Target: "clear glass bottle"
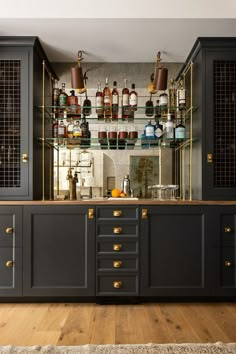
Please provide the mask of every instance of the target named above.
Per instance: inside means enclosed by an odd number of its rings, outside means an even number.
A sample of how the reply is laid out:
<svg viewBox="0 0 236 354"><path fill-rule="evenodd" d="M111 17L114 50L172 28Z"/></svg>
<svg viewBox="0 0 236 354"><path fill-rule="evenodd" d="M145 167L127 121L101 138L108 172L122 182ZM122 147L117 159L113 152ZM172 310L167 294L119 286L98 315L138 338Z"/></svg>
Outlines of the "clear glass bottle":
<svg viewBox="0 0 236 354"><path fill-rule="evenodd" d="M104 103L104 117L106 121L110 121L111 119L111 91L109 87L109 82L107 77L106 76L105 82L105 86L103 91Z"/></svg>
<svg viewBox="0 0 236 354"><path fill-rule="evenodd" d="M61 138L65 138L66 136L66 126L63 121L64 120L61 120L58 126L58 137Z"/></svg>
<svg viewBox="0 0 236 354"><path fill-rule="evenodd" d="M168 103L169 111L171 114L173 119L175 119L175 114L177 107L176 87L174 79L171 79L170 82L170 86L168 92L169 92L169 96Z"/></svg>
<svg viewBox="0 0 236 354"><path fill-rule="evenodd" d="M181 111L182 110L186 108L186 89L185 91L183 80L181 80L180 83L180 85L177 91L177 99L178 107Z"/></svg>
<svg viewBox="0 0 236 354"><path fill-rule="evenodd" d="M112 99L112 120L116 120L118 119L119 103L119 93L117 87L117 82L115 81L113 82Z"/></svg>
<svg viewBox="0 0 236 354"><path fill-rule="evenodd" d="M136 91L135 90L135 85L134 82L131 86L132 91L129 94L129 103L131 111L135 111L137 110L138 100L138 95Z"/></svg>
<svg viewBox="0 0 236 354"><path fill-rule="evenodd" d="M76 121L73 127L73 138L77 138L81 137L81 133L80 122L78 121Z"/></svg>
<svg viewBox="0 0 236 354"><path fill-rule="evenodd" d="M104 118L104 107L103 109L104 104L104 100L103 93L101 89L101 81L98 81L98 83L96 95L96 101L95 103L96 107L96 111L98 120L103 120Z"/></svg>
<svg viewBox="0 0 236 354"><path fill-rule="evenodd" d="M127 86L127 79L124 79L124 87L122 91L122 120L124 120L128 119L129 115L129 90Z"/></svg>
<svg viewBox="0 0 236 354"><path fill-rule="evenodd" d="M167 96L166 92L164 92L159 96L159 100L160 110L162 115L166 115L168 112L168 94Z"/></svg>
<svg viewBox="0 0 236 354"><path fill-rule="evenodd" d="M165 125L165 138L168 139L174 139L174 124L170 113L168 113L167 116L167 121Z"/></svg>

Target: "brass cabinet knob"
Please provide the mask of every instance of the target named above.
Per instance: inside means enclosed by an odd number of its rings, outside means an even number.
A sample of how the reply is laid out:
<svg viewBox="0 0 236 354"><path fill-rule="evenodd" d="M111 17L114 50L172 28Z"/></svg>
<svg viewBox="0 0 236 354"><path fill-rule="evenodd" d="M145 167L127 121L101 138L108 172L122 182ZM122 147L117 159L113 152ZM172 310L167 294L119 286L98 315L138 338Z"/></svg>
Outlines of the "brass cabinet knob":
<svg viewBox="0 0 236 354"><path fill-rule="evenodd" d="M208 153L207 156L207 162L209 163L213 163L213 154L212 153Z"/></svg>
<svg viewBox="0 0 236 354"><path fill-rule="evenodd" d="M122 215L122 211L120 210L114 210L113 212L113 216L116 217L121 217Z"/></svg>
<svg viewBox="0 0 236 354"><path fill-rule="evenodd" d="M118 289L122 287L122 282L120 281L114 281L113 283L113 287Z"/></svg>
<svg viewBox="0 0 236 354"><path fill-rule="evenodd" d="M113 233L116 234L120 234L122 232L122 228L120 227L114 227L113 229Z"/></svg>
<svg viewBox="0 0 236 354"><path fill-rule="evenodd" d="M14 233L13 232L13 228L11 227L7 227L5 232L8 234Z"/></svg>
<svg viewBox="0 0 236 354"><path fill-rule="evenodd" d="M148 213L147 209L145 208L146 209L142 209L142 219L147 219Z"/></svg>
<svg viewBox="0 0 236 354"><path fill-rule="evenodd" d="M232 232L232 228L228 226L227 225L224 229L225 234L226 233L228 233Z"/></svg>
<svg viewBox="0 0 236 354"><path fill-rule="evenodd" d="M113 266L114 268L118 268L122 267L122 261L118 260L114 261L113 262Z"/></svg>
<svg viewBox="0 0 236 354"><path fill-rule="evenodd" d="M227 260L225 261L224 262L225 267L232 267L232 261Z"/></svg>
<svg viewBox="0 0 236 354"><path fill-rule="evenodd" d="M13 261L7 261L6 263L6 267L13 267Z"/></svg>
<svg viewBox="0 0 236 354"><path fill-rule="evenodd" d="M28 163L28 155L25 153L23 153L22 156L22 162L26 163L27 161Z"/></svg>
<svg viewBox="0 0 236 354"><path fill-rule="evenodd" d="M121 251L122 248L122 244L113 244L113 250L116 251Z"/></svg>
<svg viewBox="0 0 236 354"><path fill-rule="evenodd" d="M92 208L88 210L88 218L90 219L94 219L94 209Z"/></svg>

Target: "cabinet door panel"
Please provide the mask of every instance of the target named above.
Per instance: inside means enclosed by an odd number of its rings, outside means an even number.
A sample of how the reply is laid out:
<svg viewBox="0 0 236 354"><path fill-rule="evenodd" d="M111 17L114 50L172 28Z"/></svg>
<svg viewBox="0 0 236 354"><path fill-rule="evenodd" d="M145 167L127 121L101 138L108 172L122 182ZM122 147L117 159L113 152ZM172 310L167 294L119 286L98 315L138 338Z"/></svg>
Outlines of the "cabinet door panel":
<svg viewBox="0 0 236 354"><path fill-rule="evenodd" d="M20 248L13 249L12 247L2 247L0 250L0 296L22 296L22 249Z"/></svg>
<svg viewBox="0 0 236 354"><path fill-rule="evenodd" d="M205 218L204 211L200 208L175 206L174 208L170 206L162 207L157 207L148 208L148 219L142 221L141 232L141 294L155 296L175 296L179 295L184 296L207 294L209 290L206 284L207 273L205 268L207 259L206 257L207 249L204 230Z"/></svg>
<svg viewBox="0 0 236 354"><path fill-rule="evenodd" d="M87 217L89 207L75 206L67 206L66 208L59 206L49 206L37 207L25 207L25 221L26 229L24 235L25 239L24 258L24 295L36 295L55 296L66 295L71 296L94 295L95 279L94 280L95 268L95 253L94 220Z"/></svg>

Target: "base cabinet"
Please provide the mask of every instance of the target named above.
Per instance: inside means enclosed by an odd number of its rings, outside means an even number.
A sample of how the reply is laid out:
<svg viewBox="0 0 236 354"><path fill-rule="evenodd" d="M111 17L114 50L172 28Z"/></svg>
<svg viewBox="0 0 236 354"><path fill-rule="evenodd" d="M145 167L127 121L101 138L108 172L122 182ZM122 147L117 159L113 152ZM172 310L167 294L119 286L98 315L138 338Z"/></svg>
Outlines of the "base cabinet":
<svg viewBox="0 0 236 354"><path fill-rule="evenodd" d="M20 206L0 206L0 297L7 297L22 296L22 209L24 209Z"/></svg>
<svg viewBox="0 0 236 354"><path fill-rule="evenodd" d="M23 292L23 296L49 296L47 297L71 296L75 297L84 296L94 296L95 292L95 220L88 217L89 210L89 206L28 206L24 208L24 248L23 255L24 259Z"/></svg>
<svg viewBox="0 0 236 354"><path fill-rule="evenodd" d="M147 208L148 217L141 222L140 241L141 246L140 295L143 296L171 297L182 296L206 296L210 295L212 283L210 261L210 239L211 235L207 232L207 214L203 207L187 206L151 206Z"/></svg>

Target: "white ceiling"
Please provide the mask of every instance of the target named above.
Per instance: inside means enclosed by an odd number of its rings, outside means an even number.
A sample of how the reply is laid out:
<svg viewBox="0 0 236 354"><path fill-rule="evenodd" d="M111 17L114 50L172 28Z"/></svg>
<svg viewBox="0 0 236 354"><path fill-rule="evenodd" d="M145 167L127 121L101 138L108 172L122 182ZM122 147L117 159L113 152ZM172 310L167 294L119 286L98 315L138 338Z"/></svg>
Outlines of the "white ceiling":
<svg viewBox="0 0 236 354"><path fill-rule="evenodd" d="M89 62L154 62L158 51L161 51L161 57L164 62L184 62L197 37L213 36L216 37L236 37L236 19L224 19L170 18L166 19L162 18L23 18L2 18L0 21L0 36L38 36L51 62L76 62L78 50L84 50L84 61Z"/></svg>

